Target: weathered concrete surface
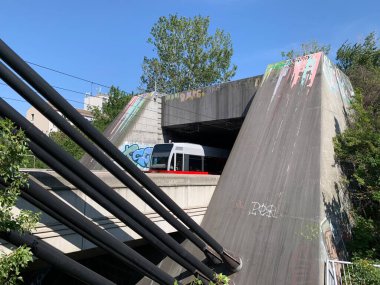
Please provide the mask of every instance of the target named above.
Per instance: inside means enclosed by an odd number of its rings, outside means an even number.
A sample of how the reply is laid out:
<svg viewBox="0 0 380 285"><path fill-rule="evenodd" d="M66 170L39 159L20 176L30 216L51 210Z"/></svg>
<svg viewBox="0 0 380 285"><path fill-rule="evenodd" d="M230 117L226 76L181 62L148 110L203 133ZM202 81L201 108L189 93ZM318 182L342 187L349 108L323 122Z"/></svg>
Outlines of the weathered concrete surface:
<svg viewBox="0 0 380 285"><path fill-rule="evenodd" d="M151 92L134 96L130 101L115 119L107 128L104 133L105 136L137 165L142 170L148 170L151 152L154 145L159 143L163 143L163 135L161 125L161 114L162 112L161 101L162 103L161 94ZM99 163L90 156L86 154L81 160L84 165L90 169L97 170L105 169Z"/></svg>
<svg viewBox="0 0 380 285"><path fill-rule="evenodd" d="M334 228L334 223L342 214L342 202L335 188L339 178L339 172L335 165L333 156L332 137L340 130L344 129L345 104L352 92L351 86L343 74L337 70L323 54L319 53L288 61L269 65L265 74L260 88L253 101L201 225L226 248L242 258L243 266L241 271L230 276L233 284L323 284L323 264L325 256L335 250L338 237L328 240L328 230L337 236L343 233ZM184 269L166 259L161 265L162 269L174 276L178 276ZM190 243L185 243L195 254L199 253ZM143 279L140 284L153 284L149 280Z"/></svg>
<svg viewBox="0 0 380 285"><path fill-rule="evenodd" d="M29 172L44 188L53 193L79 212L90 219L115 236L121 241L126 242L141 238L137 234L127 227L111 214L79 190L52 171ZM214 175L181 175L159 174L149 174L155 183L159 186L199 224L202 220L218 180L220 176ZM70 253L90 249L96 246L54 219L43 213L34 234L65 253ZM174 231L174 228L165 221L131 191L107 172L103 171L95 171L98 177L100 178L111 187L164 230L169 233ZM17 205L20 208L41 211L21 198ZM4 242L3 245L8 246Z"/></svg>
<svg viewBox="0 0 380 285"><path fill-rule="evenodd" d="M261 81L262 76L258 76L245 79L229 82L222 84L197 90L189 91L171 95L165 95L163 105L163 115L162 126L164 127L210 121L221 120L225 120L244 117L248 110L251 101L256 93Z"/></svg>

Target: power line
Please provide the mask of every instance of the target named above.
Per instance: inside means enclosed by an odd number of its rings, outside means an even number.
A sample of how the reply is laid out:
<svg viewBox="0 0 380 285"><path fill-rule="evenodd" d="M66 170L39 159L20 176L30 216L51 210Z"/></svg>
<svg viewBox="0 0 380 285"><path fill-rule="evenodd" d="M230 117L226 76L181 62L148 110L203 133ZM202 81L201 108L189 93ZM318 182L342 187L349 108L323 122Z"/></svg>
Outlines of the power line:
<svg viewBox="0 0 380 285"><path fill-rule="evenodd" d="M48 67L38 64L27 61L24 62L27 62L29 64L40 67L41 68L54 72L70 77L86 82L93 84L110 89L112 87L99 83L95 82L91 80L85 79L78 76L74 75L64 72Z"/></svg>
<svg viewBox="0 0 380 285"><path fill-rule="evenodd" d="M28 63L50 71L58 73L67 76L83 81L110 89L111 87L86 79L64 72L48 67L38 64L27 61L26 62ZM169 107L173 109L177 109L183 112L193 113L193 114L202 116L203 117L214 120L218 120L218 118L207 115L182 108L173 106L168 104L165 104ZM94 95L62 87L54 86L51 87L70 92L84 95L92 97L96 97L96 95ZM131 96L135 96L151 101L155 99L146 98L148 97L146 96L142 96L145 94L140 94L138 95L133 95ZM190 119L174 115L169 116L174 117L185 120L190 121ZM85 103L81 102L65 98L68 101L74 102L76 103L83 104ZM229 129L223 127L217 126L218 128ZM152 110L150 111L157 112L156 110L149 109ZM128 93L122 90L120 90L127 94L129 94ZM166 94L167 95L160 97L163 98L168 95ZM89 104L84 104L90 106L92 106ZM3 85L7 85L5 84L0 82ZM17 100L21 102L23 101L19 100Z"/></svg>
<svg viewBox="0 0 380 285"><path fill-rule="evenodd" d="M91 80L86 79L64 72L48 67L35 63L27 61L26 60L27 63L47 70L61 74L67 76L86 82L100 86L110 89L112 87L97 83ZM172 108L176 109L190 113L197 114L195 115L200 115L203 117L214 120L217 120L217 118L204 114L184 109L179 107L175 107L168 104L166 105ZM96 97L96 95L89 94L69 89L66 88L53 86L55 88L75 93L80 94L82 94L93 97ZM142 93L141 95L133 95L149 100L153 100L145 97L142 97ZM129 94L128 93L122 90L120 90L127 94Z"/></svg>

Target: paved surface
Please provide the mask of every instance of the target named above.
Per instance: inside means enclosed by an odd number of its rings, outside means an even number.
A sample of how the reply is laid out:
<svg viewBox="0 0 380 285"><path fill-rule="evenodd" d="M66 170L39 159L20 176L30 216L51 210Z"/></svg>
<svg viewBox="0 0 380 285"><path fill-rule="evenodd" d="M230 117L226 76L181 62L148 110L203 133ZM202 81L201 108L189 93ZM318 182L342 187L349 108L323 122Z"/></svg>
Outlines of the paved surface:
<svg viewBox="0 0 380 285"><path fill-rule="evenodd" d="M322 201L321 165L327 164L321 160L321 142L332 145L331 136L326 140L322 140L322 96L329 96L336 106L339 119L343 113L343 106L335 67L325 74L328 59L320 53L300 58L292 62L282 62L268 66L261 86L253 101L223 173L209 205L202 226L225 247L243 260L243 270L230 276L233 284L323 284L323 261L320 256L324 248L320 233L320 223L326 217ZM179 276L182 269L174 263L167 260L160 264L162 268L174 276ZM329 121L323 123L334 126L334 115L328 115ZM201 258L191 244L184 245ZM335 95L329 90L322 93L322 89L337 90ZM146 280L141 280L140 284L152 284Z"/></svg>

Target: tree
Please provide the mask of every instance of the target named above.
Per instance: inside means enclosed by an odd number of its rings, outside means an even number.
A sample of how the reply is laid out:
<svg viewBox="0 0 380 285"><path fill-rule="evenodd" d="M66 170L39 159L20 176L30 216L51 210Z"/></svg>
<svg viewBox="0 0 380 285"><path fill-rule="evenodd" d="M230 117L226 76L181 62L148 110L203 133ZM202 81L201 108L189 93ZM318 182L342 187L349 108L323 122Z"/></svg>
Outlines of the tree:
<svg viewBox="0 0 380 285"><path fill-rule="evenodd" d="M20 188L27 184L27 174L23 173L19 171L26 161L26 154L28 153L27 142L24 133L13 126L12 122L6 119L0 119L0 212L0 231L4 232L12 230L16 230L21 232L30 231L38 221L39 215L27 210L21 210L17 215L13 210L20 192ZM16 284L23 279L19 276L21 268L25 268L32 259L32 254L29 248L22 246L13 250L10 254L0 253L0 284Z"/></svg>
<svg viewBox="0 0 380 285"><path fill-rule="evenodd" d="M281 56L285 59L293 59L302 56L319 52L322 52L327 55L329 54L331 46L329 45L322 45L320 44L316 41L309 41L311 42L303 43L301 45L301 49L299 50L295 50L293 49L287 52L281 51Z"/></svg>
<svg viewBox="0 0 380 285"><path fill-rule="evenodd" d="M112 86L110 89L108 99L103 105L102 108L95 107L91 110L94 116L93 124L97 128L102 132L106 129L107 126L111 123L127 104L131 99L133 94L128 94L117 87Z"/></svg>
<svg viewBox="0 0 380 285"><path fill-rule="evenodd" d="M364 97L364 106L372 108L372 113L375 117L376 124L380 129L380 50L377 44L376 34L372 32L364 39L363 43L359 43L351 44L346 42L338 49L336 58L337 64L347 75L355 88L360 90Z"/></svg>
<svg viewBox="0 0 380 285"><path fill-rule="evenodd" d="M131 95L129 95L125 92L116 87L112 86L109 92L108 101L103 104L102 108L95 107L91 110L94 116L93 125L98 128L102 133L106 128L116 117L129 101L131 99ZM63 149L70 154L77 160L81 159L84 154L84 150L74 142L71 138L61 131L50 133L49 137Z"/></svg>
<svg viewBox="0 0 380 285"><path fill-rule="evenodd" d="M208 30L210 21L209 17L196 16L192 18L180 17L176 15L169 15L169 17L160 17L151 30L152 37L148 38L148 42L154 46L153 50L157 53L157 57L150 58L144 57L143 66L143 73L141 77L142 86L145 91L151 91L155 90L169 94L203 87L223 82L229 81L235 74L237 68L235 64L231 67L231 59L233 52L230 35L219 29L217 29L214 35L209 35Z"/></svg>
<svg viewBox="0 0 380 285"><path fill-rule="evenodd" d="M80 160L84 154L84 150L74 142L71 138L61 131L56 131L58 132L53 132L49 134L49 137L64 150L73 156L75 159Z"/></svg>

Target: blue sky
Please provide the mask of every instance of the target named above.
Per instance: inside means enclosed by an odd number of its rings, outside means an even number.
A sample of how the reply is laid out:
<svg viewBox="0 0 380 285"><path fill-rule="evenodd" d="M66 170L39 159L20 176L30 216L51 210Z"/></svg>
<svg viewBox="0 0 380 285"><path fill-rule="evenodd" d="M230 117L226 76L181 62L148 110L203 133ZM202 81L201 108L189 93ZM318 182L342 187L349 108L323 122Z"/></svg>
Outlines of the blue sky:
<svg viewBox="0 0 380 285"><path fill-rule="evenodd" d="M267 64L282 60L280 52L299 47L301 43L315 40L323 44L331 44L330 58L335 60L335 53L341 44L347 40L354 42L362 40L369 32L374 31L380 34L380 0L361 0L278 1L270 0L263 1L227 0L168 0L154 1L142 0L138 1L116 0L68 0L64 1L30 0L0 0L0 37L25 60L81 77L107 86L114 85L129 92L136 91L140 83L141 67L144 56L153 57L152 47L147 42L151 27L159 17L177 13L182 16L191 17L197 15L210 16L210 33L219 28L231 34L234 50L232 62L238 66L235 80L264 73ZM51 85L86 93L85 92L97 93L99 86L54 73L40 68L34 67ZM29 107L28 103L16 101L23 99L0 82L0 95L24 115ZM59 92L77 108L83 107L83 95L66 91ZM108 92L103 86L101 92Z"/></svg>

